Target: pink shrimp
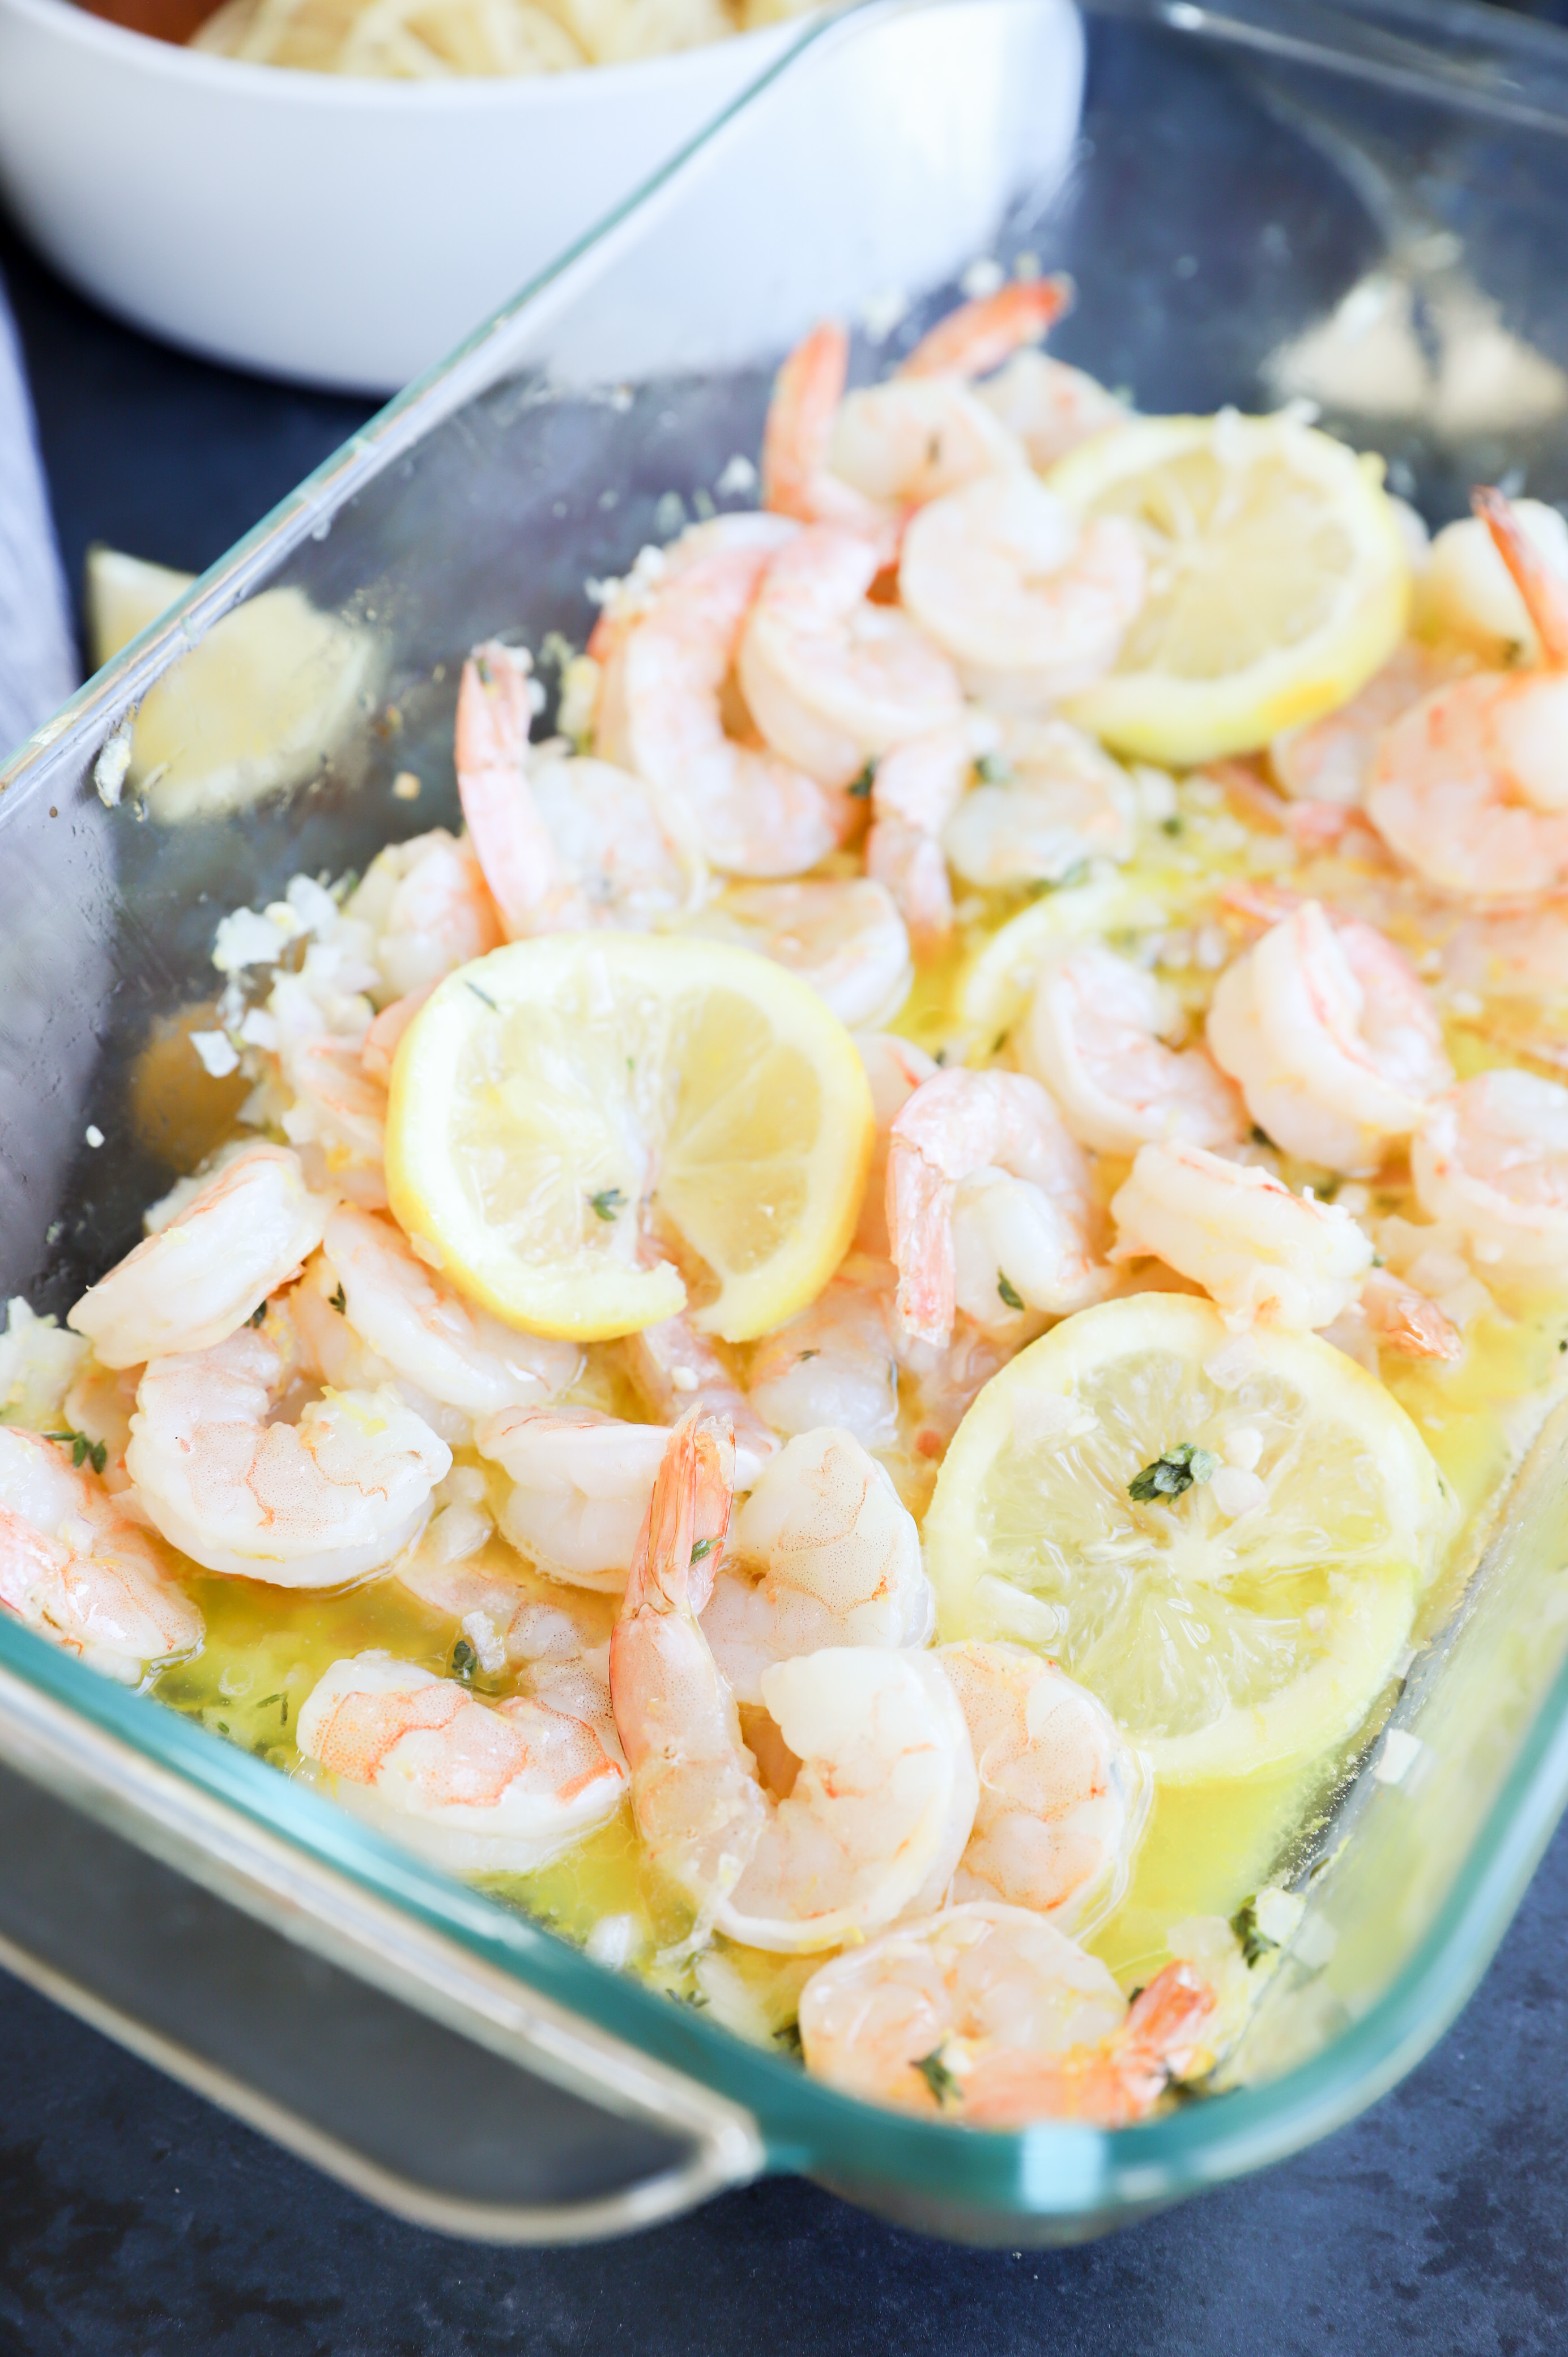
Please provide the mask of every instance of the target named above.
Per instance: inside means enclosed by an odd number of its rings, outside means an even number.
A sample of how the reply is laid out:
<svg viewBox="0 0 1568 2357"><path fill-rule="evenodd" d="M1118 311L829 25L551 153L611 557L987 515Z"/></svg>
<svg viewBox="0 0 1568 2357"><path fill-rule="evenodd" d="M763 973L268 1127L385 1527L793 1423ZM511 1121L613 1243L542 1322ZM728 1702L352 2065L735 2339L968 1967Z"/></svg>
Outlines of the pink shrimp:
<svg viewBox="0 0 1568 2357"><path fill-rule="evenodd" d="M543 931L582 930L590 922L586 904L562 871L549 834L533 801L526 778L526 752L532 717L531 658L495 640L477 648L464 665L456 710L455 756L459 795L468 833L509 942Z"/></svg>
<svg viewBox="0 0 1568 2357"><path fill-rule="evenodd" d="M1214 1993L1191 1964L1183 1962L1166 1965L1132 2004L1122 2027L1102 2041L1058 2055L997 2051L983 2056L963 2083L962 2115L971 2126L1000 2130L1018 2128L1041 2118L1071 2119L1103 2128L1122 2127L1146 2116L1170 2088L1190 2072L1217 2006Z"/></svg>

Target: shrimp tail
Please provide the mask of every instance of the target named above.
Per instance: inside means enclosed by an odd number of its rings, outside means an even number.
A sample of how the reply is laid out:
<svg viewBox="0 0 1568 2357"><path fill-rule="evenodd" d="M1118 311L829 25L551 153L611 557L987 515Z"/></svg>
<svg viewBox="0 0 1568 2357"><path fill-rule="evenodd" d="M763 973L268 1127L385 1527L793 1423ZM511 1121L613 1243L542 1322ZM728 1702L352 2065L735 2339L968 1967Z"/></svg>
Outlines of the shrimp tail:
<svg viewBox="0 0 1568 2357"><path fill-rule="evenodd" d="M809 522L817 519L816 489L819 478L827 471L834 422L847 380L849 345L847 333L838 322L827 321L817 326L786 359L778 373L765 427L762 448L762 501L765 509Z"/></svg>
<svg viewBox="0 0 1568 2357"><path fill-rule="evenodd" d="M1044 2118L1071 2119L1103 2128L1122 2127L1144 2118L1172 2085L1188 2074L1201 2051L1202 2036L1217 2007L1216 1993L1188 1963L1166 1966L1134 2000L1122 2027L1101 2044L1051 2057L1006 2049L983 2058L963 2083L962 2116L969 2126L998 2129L1022 2126Z"/></svg>
<svg viewBox="0 0 1568 2357"><path fill-rule="evenodd" d="M1006 285L994 294L966 303L942 319L912 350L897 372L907 377L956 374L970 379L983 377L998 368L1017 350L1039 340L1071 307L1075 292L1072 280L1063 274L1050 278Z"/></svg>
<svg viewBox="0 0 1568 2357"><path fill-rule="evenodd" d="M622 1613L623 1621L641 1611L699 1614L708 1600L727 1534L732 1498L734 1444L729 1420L705 1416L694 1409L674 1426L655 1480L629 1572Z"/></svg>
<svg viewBox="0 0 1568 2357"><path fill-rule="evenodd" d="M1429 1297L1387 1270L1372 1270L1363 1284L1359 1301L1368 1324L1381 1347L1411 1357L1453 1361L1464 1357L1465 1344L1461 1331Z"/></svg>
<svg viewBox="0 0 1568 2357"><path fill-rule="evenodd" d="M1548 668L1568 668L1568 593L1548 567L1523 530L1510 500L1496 488L1477 487L1472 493L1472 509L1485 524L1518 589L1538 636Z"/></svg>
<svg viewBox="0 0 1568 2357"><path fill-rule="evenodd" d="M549 930L575 929L586 921L575 893L564 884L553 845L527 781L527 749L532 717L529 659L495 640L477 647L465 664L458 696L455 737L455 762L461 807L480 869L509 942Z"/></svg>
<svg viewBox="0 0 1568 2357"><path fill-rule="evenodd" d="M956 1272L950 1218L952 1185L914 1143L898 1135L896 1127L889 1146L886 1183L886 1221L899 1277L896 1305L897 1317L906 1333L943 1347L950 1340L955 1314Z"/></svg>

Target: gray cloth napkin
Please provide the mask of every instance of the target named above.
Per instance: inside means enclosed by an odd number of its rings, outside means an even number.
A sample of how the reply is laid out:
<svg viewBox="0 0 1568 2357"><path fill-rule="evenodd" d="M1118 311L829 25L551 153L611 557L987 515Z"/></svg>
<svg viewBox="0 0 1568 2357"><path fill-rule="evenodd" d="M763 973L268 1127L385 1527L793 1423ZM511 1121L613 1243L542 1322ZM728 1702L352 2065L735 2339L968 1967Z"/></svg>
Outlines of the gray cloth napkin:
<svg viewBox="0 0 1568 2357"><path fill-rule="evenodd" d="M34 421L14 324L0 284L0 761L61 704L77 685L77 669L67 596L40 466Z"/></svg>

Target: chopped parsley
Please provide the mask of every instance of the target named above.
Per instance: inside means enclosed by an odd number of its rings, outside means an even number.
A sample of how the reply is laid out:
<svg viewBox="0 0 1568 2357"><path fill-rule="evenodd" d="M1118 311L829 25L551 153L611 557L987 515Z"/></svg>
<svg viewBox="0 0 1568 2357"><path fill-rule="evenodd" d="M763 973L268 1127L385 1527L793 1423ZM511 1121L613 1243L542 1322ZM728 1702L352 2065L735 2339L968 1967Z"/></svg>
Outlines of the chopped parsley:
<svg viewBox="0 0 1568 2357"><path fill-rule="evenodd" d="M346 1315L347 1306L346 1292L340 1280L336 1289L328 1297L329 1304L339 1315Z"/></svg>
<svg viewBox="0 0 1568 2357"><path fill-rule="evenodd" d="M492 1011L499 1011L496 1003L488 994L470 979L465 978L467 987L485 1005Z"/></svg>
<svg viewBox="0 0 1568 2357"><path fill-rule="evenodd" d="M470 1683L478 1665L478 1657L472 1644L466 1639L459 1639L454 1647L451 1658L450 1674L456 1680L465 1684Z"/></svg>
<svg viewBox="0 0 1568 2357"><path fill-rule="evenodd" d="M1137 1503L1182 1495L1197 1482L1208 1482L1217 1469L1219 1460L1215 1453L1185 1441L1171 1448L1140 1471L1128 1485L1128 1495Z"/></svg>
<svg viewBox="0 0 1568 2357"><path fill-rule="evenodd" d="M940 2047L916 2061L915 2066L924 2079L938 2104L944 2106L959 2099L962 2093L961 2082L944 2061Z"/></svg>
<svg viewBox="0 0 1568 2357"><path fill-rule="evenodd" d="M1161 830L1171 837L1177 837L1183 833L1185 822L1180 814L1171 814L1160 821Z"/></svg>
<svg viewBox="0 0 1568 2357"><path fill-rule="evenodd" d="M1273 1150L1273 1141L1260 1125L1253 1124L1250 1131L1251 1143Z"/></svg>
<svg viewBox="0 0 1568 2357"><path fill-rule="evenodd" d="M871 795L875 780L875 763L868 760L864 769L849 785L847 791L851 798L866 799Z"/></svg>
<svg viewBox="0 0 1568 2357"><path fill-rule="evenodd" d="M995 752L989 752L981 755L973 763L973 774L977 783L998 785L1010 783L1013 774L1012 767L1004 756Z"/></svg>
<svg viewBox="0 0 1568 2357"><path fill-rule="evenodd" d="M94 1441L87 1434L69 1429L44 1435L46 1438L70 1448L72 1466L79 1470L85 1462L91 1462L93 1470L101 1475L104 1472L107 1459L107 1448L103 1440Z"/></svg>
<svg viewBox="0 0 1568 2357"><path fill-rule="evenodd" d="M1279 1943L1262 1932L1257 1921L1254 1898L1249 1898L1230 1920L1230 1927L1240 1943L1245 1964L1251 1968L1266 1953L1278 1948Z"/></svg>
<svg viewBox="0 0 1568 2357"><path fill-rule="evenodd" d="M263 1324L267 1311L268 1304L264 1299L252 1314L247 1322L252 1329L258 1329Z"/></svg>
<svg viewBox="0 0 1568 2357"><path fill-rule="evenodd" d="M689 1567L697 1564L712 1552L717 1542L714 1538L709 1537L698 1541L693 1544L689 1560Z"/></svg>
<svg viewBox="0 0 1568 2357"><path fill-rule="evenodd" d="M1023 1299L1004 1272L998 1271L997 1293L1002 1300L1011 1310L1021 1311L1025 1306Z"/></svg>
<svg viewBox="0 0 1568 2357"><path fill-rule="evenodd" d="M822 1354L819 1349L811 1348L801 1351L798 1354L798 1363L802 1363ZM1562 1344L1560 1348L1568 1349L1568 1344Z"/></svg>
<svg viewBox="0 0 1568 2357"><path fill-rule="evenodd" d="M612 1186L597 1192L589 1199L592 1210L600 1220L607 1222L613 1222L625 1204L626 1198L620 1189Z"/></svg>

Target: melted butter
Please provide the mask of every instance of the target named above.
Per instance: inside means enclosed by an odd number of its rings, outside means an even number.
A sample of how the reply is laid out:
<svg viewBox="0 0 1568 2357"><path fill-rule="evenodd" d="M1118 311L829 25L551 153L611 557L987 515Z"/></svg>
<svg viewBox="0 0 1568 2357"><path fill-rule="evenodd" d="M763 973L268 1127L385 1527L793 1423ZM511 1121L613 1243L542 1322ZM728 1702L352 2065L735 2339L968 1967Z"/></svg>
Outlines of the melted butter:
<svg viewBox="0 0 1568 2357"><path fill-rule="evenodd" d="M387 1576L342 1591L294 1591L207 1575L184 1564L184 1580L208 1620L204 1650L153 1682L159 1697L285 1770L316 1779L319 1772L297 1752L292 1734L299 1706L332 1662L373 1647L449 1675L460 1625ZM1388 1688L1348 1747L1289 1771L1218 1784L1160 1786L1124 1897L1088 1943L1128 1987L1146 1981L1167 1957L1167 1929L1192 1915L1230 1915L1261 1886L1295 1869L1337 1788L1377 1732L1398 1689ZM1455 1501L1455 1531L1419 1609L1412 1641L1419 1645L1447 1620L1476 1562L1508 1482L1568 1372L1568 1296L1506 1298L1470 1327L1466 1359L1455 1369L1383 1354L1381 1378L1417 1424ZM579 1945L613 1918L618 1960L669 1994L707 2007L740 2034L758 2040L788 2034L801 1985L824 1957L780 1958L716 1937L704 1953L689 1953L692 1910L647 1862L625 1804L613 1819L533 1875L482 1877L485 1889ZM1273 877L1297 857L1287 840L1240 826L1202 779L1180 787L1178 828L1148 828L1123 877L1164 904L1169 929L1157 939L1116 936L1110 945L1150 963L1178 994L1196 1037L1217 974L1196 952L1200 927L1219 920L1218 893L1228 877ZM894 1028L936 1055L956 1038L956 994L970 959L1029 899L1015 893L971 898L953 948L921 971ZM514 1582L521 1595L574 1612L590 1646L607 1634L614 1601L547 1580L498 1539L467 1563ZM594 1348L570 1398L628 1417L645 1415L616 1351ZM1333 855L1296 867L1283 881L1352 908L1387 883ZM1464 1022L1450 1028L1449 1049L1460 1075L1521 1060L1493 1034ZM1374 1182L1371 1216L1410 1211L1408 1174L1396 1165ZM889 1459L889 1469L916 1514L922 1512L937 1467ZM1422 935L1408 910L1366 909L1415 953ZM1288 1184L1314 1183L1331 1197L1337 1179L1273 1156ZM1095 1190L1103 1204L1126 1174L1127 1165L1102 1157ZM474 1680L481 1695L515 1691L517 1673ZM1141 1275L1151 1286L1185 1283L1151 1265ZM185 1134L186 1113L174 1106L169 1134ZM978 1062L1004 1044L982 1042Z"/></svg>

